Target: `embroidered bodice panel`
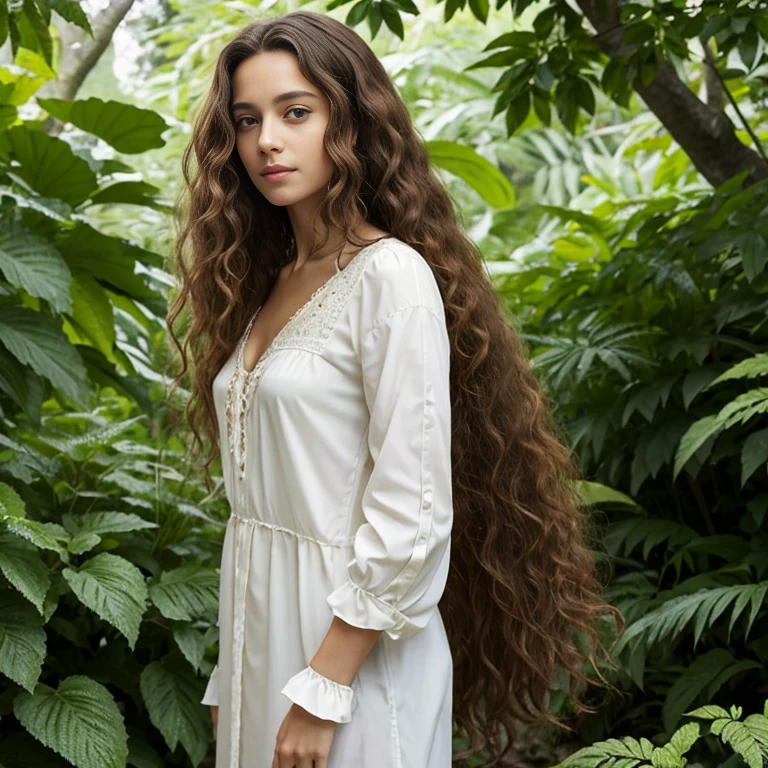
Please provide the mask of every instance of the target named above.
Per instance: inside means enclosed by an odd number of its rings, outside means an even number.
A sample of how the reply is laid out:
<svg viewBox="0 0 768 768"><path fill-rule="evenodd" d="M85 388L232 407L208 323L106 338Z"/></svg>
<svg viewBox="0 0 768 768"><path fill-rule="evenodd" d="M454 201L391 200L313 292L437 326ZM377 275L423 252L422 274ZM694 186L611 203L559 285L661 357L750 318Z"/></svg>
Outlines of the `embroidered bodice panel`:
<svg viewBox="0 0 768 768"><path fill-rule="evenodd" d="M226 414L227 438L237 480L242 482L245 472L248 442L246 432L247 419L260 380L270 360L277 352L290 348L318 354L322 352L346 304L350 294L369 261L379 249L395 238L385 237L359 250L342 271L336 261L336 273L311 294L309 299L296 310L270 344L250 372L245 369L244 362L245 347L253 325L261 308L252 317L236 348L234 370L228 386L225 404Z"/></svg>

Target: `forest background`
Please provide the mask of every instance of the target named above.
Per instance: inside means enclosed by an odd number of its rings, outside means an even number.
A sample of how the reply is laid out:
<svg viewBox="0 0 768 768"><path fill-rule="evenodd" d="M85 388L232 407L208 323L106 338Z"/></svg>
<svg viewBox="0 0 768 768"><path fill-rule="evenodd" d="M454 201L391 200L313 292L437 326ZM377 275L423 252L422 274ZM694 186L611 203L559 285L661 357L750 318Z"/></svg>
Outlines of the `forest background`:
<svg viewBox="0 0 768 768"><path fill-rule="evenodd" d="M176 368L163 318L172 292L173 209L181 187L180 158L219 49L246 23L303 7L349 23L372 45L402 95L513 324L522 337L586 476L579 487L595 521L595 549L610 601L621 609L628 625L604 671L619 692L590 694L597 712L574 720L572 733L519 729L514 755L521 766L760 768L768 754L768 579L768 326L768 162L763 148L768 128L768 14L761 0L498 0L495 8L486 0L333 0L329 3L156 1L1 0L0 22L0 767L101 768L212 765L213 737L208 708L199 703L217 653L218 566L227 507L219 470L211 493L187 453L191 435L170 414L165 393ZM573 711L562 676L552 686L551 709L567 718ZM178 390L171 403L182 408L188 392ZM462 765L486 765L480 752Z"/></svg>

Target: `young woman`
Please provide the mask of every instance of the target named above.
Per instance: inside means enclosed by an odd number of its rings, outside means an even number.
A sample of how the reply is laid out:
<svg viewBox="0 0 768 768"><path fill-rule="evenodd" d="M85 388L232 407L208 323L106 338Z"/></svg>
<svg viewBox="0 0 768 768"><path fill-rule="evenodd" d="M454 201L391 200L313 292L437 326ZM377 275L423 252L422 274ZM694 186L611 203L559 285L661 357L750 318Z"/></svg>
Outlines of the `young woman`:
<svg viewBox="0 0 768 768"><path fill-rule="evenodd" d="M501 310L477 249L461 231L449 196L436 177L404 104L372 50L349 27L320 14L300 11L247 26L223 49L182 163L190 197L176 251L181 290L169 313L169 326L189 302L191 322L182 345L174 336L186 372L188 354L195 365L188 415L199 450L204 430L211 442L205 474L220 447L230 514L223 545L219 607L220 652L203 701L212 706L219 768L442 768L451 766L454 728L497 759L517 718L558 722L546 710L556 668L569 672L577 711L585 710L579 687L604 651L596 629L599 616L613 612L602 601L585 535L586 524L571 482L578 476L519 343ZM193 179L189 169L192 152L198 165Z"/></svg>

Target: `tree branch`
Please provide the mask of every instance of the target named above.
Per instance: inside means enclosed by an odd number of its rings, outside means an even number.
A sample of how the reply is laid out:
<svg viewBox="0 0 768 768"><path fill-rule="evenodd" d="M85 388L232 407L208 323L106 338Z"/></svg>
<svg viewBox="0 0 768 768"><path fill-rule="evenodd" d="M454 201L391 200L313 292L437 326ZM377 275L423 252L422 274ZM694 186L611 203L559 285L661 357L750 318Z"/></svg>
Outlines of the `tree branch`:
<svg viewBox="0 0 768 768"><path fill-rule="evenodd" d="M110 43L117 28L133 5L134 0L111 0L107 7L92 20L93 38L81 29L59 18L59 25L61 37L61 56L58 79L50 81L40 90L42 95L70 100L74 99L82 84Z"/></svg>
<svg viewBox="0 0 768 768"><path fill-rule="evenodd" d="M661 61L652 82L645 86L638 76L633 83L634 89L690 158L697 170L714 186L718 186L744 170L750 171L746 183L750 184L768 178L768 163L755 151L741 142L736 135L735 127L724 111L701 101L680 78L672 65L667 61ZM633 51L635 47L624 43L618 0L575 0L596 31L596 41L603 52L613 60Z"/></svg>

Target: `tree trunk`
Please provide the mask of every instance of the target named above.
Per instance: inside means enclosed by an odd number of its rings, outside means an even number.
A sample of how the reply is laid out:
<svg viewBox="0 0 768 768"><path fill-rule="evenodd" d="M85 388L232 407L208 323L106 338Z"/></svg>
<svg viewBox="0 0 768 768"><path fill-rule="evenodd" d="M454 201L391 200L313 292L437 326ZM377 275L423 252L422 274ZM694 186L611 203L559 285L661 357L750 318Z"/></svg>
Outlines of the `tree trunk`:
<svg viewBox="0 0 768 768"><path fill-rule="evenodd" d="M690 158L697 170L714 186L718 186L744 170L748 170L747 184L755 183L768 177L768 165L761 155L741 142L736 135L735 127L716 100L706 104L681 80L674 68L667 60L660 64L651 84L645 85L637 77L633 85L634 89ZM597 32L597 42L603 52L613 59L632 51L634 47L624 43L618 0L577 0L578 5Z"/></svg>

